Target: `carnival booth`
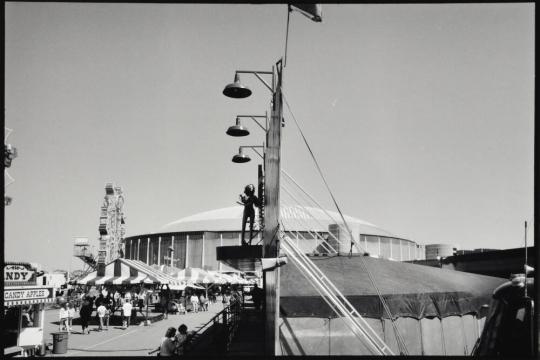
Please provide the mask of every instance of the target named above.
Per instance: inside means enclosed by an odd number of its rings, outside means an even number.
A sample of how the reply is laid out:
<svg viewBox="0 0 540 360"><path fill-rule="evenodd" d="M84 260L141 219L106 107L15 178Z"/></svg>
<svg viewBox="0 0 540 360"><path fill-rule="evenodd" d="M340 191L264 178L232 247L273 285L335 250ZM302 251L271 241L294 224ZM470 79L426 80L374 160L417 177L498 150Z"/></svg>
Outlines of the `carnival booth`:
<svg viewBox="0 0 540 360"><path fill-rule="evenodd" d="M146 305L146 313L148 316L148 306L153 304L154 295L162 285L175 286L180 285L178 281L171 276L151 267L142 261L118 258L108 264L100 271L94 271L81 279L77 280L77 284L91 286L100 286L110 291L119 290L122 292L127 291L138 294L138 298L143 300L143 304Z"/></svg>
<svg viewBox="0 0 540 360"><path fill-rule="evenodd" d="M481 333L486 315L485 306L489 304L493 290L507 280L469 273L361 256L339 256L328 258L312 258L314 262L335 285L376 333L392 350L395 355L470 355L474 345ZM280 281L280 299L279 340L280 350L283 355L371 355L370 351L348 328L342 318L338 318L331 308L292 263L281 268ZM388 312L384 308L379 295L384 299ZM376 283L376 289L371 279Z"/></svg>
<svg viewBox="0 0 540 360"><path fill-rule="evenodd" d="M4 355L33 354L37 348L43 350L45 304L54 303L55 299L55 290L53 286L44 286L37 283L39 273L37 267L25 262L5 262L4 267L4 319L2 323L4 346Z"/></svg>

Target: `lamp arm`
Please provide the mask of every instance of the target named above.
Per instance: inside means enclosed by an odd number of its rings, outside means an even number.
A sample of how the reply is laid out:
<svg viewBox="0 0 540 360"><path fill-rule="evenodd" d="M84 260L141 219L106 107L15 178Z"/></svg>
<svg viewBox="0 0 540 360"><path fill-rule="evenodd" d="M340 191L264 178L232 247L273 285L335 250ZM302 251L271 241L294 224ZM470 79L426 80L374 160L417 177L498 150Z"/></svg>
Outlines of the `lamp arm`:
<svg viewBox="0 0 540 360"><path fill-rule="evenodd" d="M254 73L255 76L269 89L271 93L274 93L274 91L272 87L263 79L262 78L258 73Z"/></svg>
<svg viewBox="0 0 540 360"><path fill-rule="evenodd" d="M248 73L253 74L269 89L272 94L274 91L273 87L268 84L259 74L274 75L273 72L267 71L255 71L241 70L237 70L236 73Z"/></svg>
<svg viewBox="0 0 540 360"><path fill-rule="evenodd" d="M256 122L258 126L266 132L268 130L256 120L255 117L251 116L249 117ZM266 119L266 116L265 117Z"/></svg>
<svg viewBox="0 0 540 360"><path fill-rule="evenodd" d="M264 159L263 155L261 155L258 151L253 148L252 150L260 157L263 159Z"/></svg>

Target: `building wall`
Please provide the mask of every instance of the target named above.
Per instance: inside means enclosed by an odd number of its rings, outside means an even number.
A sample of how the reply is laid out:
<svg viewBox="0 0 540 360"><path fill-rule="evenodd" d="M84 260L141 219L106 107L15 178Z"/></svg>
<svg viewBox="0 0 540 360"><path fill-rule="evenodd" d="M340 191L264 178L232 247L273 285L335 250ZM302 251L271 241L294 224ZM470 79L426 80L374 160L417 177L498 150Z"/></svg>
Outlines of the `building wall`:
<svg viewBox="0 0 540 360"><path fill-rule="evenodd" d="M420 260L425 259L425 253L424 246L408 240L396 238L380 236L366 235L360 234L360 245L372 256L377 256L381 258L391 259L399 261L403 261Z"/></svg>
<svg viewBox="0 0 540 360"><path fill-rule="evenodd" d="M125 257L142 261L151 265L170 265L171 261L169 257L169 247L173 246L173 266L180 268L191 267L204 268L210 270L231 271L235 270L216 260L216 247L241 245L240 232L198 232L194 233L178 233L150 234L125 238ZM371 254L379 257L401 261L416 260L421 260L425 258L425 251L423 246L408 240L379 236L364 235L360 234L357 240L364 249ZM315 249L319 250L324 249L321 245L322 239L326 239L342 252L348 253L350 249L331 241L328 232L291 231L287 233L305 253L312 253ZM341 241L345 233L342 229L330 229L334 235L338 237L342 243L351 243L348 241ZM257 234L251 244L260 243L261 235ZM359 253L358 249L354 245L352 253Z"/></svg>
<svg viewBox="0 0 540 360"><path fill-rule="evenodd" d="M429 244L425 246L425 259L430 260L437 259L437 257L445 257L452 256L457 249L455 245L451 244Z"/></svg>

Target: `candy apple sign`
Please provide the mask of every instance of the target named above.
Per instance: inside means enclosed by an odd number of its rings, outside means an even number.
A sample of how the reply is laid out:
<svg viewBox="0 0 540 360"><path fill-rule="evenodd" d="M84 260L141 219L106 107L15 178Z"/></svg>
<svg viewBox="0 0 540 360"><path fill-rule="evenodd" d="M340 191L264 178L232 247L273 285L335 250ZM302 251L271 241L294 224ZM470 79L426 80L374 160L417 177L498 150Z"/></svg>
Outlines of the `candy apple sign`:
<svg viewBox="0 0 540 360"><path fill-rule="evenodd" d="M4 266L4 282L5 286L20 285L36 285L36 271L32 268L30 264L23 263L15 264L11 263L10 265L9 263Z"/></svg>

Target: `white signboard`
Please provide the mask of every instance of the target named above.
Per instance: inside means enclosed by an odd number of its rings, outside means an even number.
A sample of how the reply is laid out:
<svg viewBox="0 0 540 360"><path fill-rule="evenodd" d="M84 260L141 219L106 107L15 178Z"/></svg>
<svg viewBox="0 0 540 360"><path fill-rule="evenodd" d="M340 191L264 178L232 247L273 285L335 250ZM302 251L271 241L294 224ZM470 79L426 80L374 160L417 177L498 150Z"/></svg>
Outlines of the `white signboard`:
<svg viewBox="0 0 540 360"><path fill-rule="evenodd" d="M6 287L4 290L4 306L25 305L45 303L49 303L54 302L55 298L55 293L53 287L19 287Z"/></svg>
<svg viewBox="0 0 540 360"><path fill-rule="evenodd" d="M6 263L4 266L4 278L5 286L16 285L36 285L36 273L34 268L32 268L30 264L24 263Z"/></svg>
<svg viewBox="0 0 540 360"><path fill-rule="evenodd" d="M22 289L4 290L4 301L19 300L27 300L40 299L44 299L52 297L53 292L53 288L34 288L24 289L20 288Z"/></svg>

